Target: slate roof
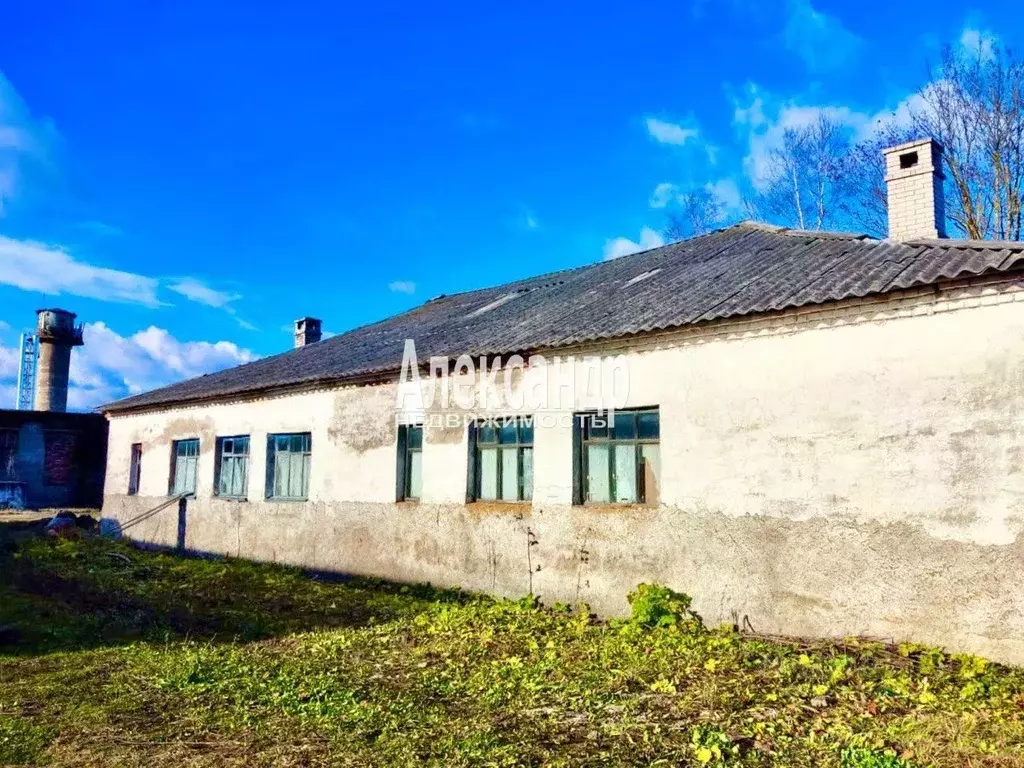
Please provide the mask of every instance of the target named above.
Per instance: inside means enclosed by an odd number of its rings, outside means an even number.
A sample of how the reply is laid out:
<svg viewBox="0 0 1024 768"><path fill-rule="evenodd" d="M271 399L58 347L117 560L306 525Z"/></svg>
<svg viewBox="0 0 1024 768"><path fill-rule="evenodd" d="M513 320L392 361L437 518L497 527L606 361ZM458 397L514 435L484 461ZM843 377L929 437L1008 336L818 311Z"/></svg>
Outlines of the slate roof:
<svg viewBox="0 0 1024 768"><path fill-rule="evenodd" d="M876 240L864 235L799 231L746 222L708 234L616 259L470 292L439 297L409 311L305 347L117 401L100 409L109 412L235 395L297 385L358 380L399 371L406 338L414 338L418 357L496 354L534 351L691 325L707 321L866 296L973 275L1024 270L1024 242L932 240L903 243Z"/></svg>

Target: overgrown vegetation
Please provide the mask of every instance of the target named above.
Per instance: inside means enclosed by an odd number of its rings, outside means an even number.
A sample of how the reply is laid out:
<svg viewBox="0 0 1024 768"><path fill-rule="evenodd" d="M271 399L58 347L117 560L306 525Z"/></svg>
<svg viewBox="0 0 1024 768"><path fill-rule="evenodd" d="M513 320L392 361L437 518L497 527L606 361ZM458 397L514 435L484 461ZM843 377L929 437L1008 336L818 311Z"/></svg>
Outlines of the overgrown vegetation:
<svg viewBox="0 0 1024 768"><path fill-rule="evenodd" d="M804 643L775 641L702 626L685 595L643 584L632 594L633 618L610 623L597 622L584 610L539 608L531 601L496 601L460 593L361 581L325 584L279 566L176 558L95 539L48 541L37 538L0 559L0 678L0 764L180 766L185 765L552 765L835 766L841 768L905 768L927 766L1024 766L1024 675L1021 671L917 646L890 647L863 641Z"/></svg>

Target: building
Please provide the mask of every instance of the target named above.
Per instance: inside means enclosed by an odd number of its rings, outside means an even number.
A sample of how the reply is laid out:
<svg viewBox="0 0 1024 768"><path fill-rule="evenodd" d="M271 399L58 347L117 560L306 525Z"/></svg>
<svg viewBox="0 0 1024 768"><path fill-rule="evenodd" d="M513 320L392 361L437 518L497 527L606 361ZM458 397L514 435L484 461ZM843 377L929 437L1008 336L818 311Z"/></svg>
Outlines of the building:
<svg viewBox="0 0 1024 768"><path fill-rule="evenodd" d="M748 223L611 261L432 300L406 313L321 341L316 320L298 322L295 350L106 405L111 434L103 515L125 521L185 494L186 512L156 514L131 530L139 540L327 570L460 586L510 596L534 593L549 603L584 601L606 616L626 611L626 595L639 582L659 582L690 594L704 619L790 635L865 635L933 643L1024 663L1024 590L1015 577L1024 562L1024 357L1018 352L1024 332L1024 243L955 241L944 238L939 145L923 140L887 151L891 239L882 241L855 234L806 232ZM468 375L462 354L508 377L496 388ZM580 417L615 404L614 419ZM406 340L414 340L418 364L411 366ZM614 385L625 370L628 393ZM495 426L485 417L514 418Z"/></svg>
<svg viewBox="0 0 1024 768"><path fill-rule="evenodd" d="M0 508L43 509L59 507L98 508L102 502L106 460L107 422L100 414L66 413L71 349L82 344L82 327L75 325L75 314L59 309L37 310L36 338L39 344L38 367L29 374L34 377L34 410L0 410Z"/></svg>

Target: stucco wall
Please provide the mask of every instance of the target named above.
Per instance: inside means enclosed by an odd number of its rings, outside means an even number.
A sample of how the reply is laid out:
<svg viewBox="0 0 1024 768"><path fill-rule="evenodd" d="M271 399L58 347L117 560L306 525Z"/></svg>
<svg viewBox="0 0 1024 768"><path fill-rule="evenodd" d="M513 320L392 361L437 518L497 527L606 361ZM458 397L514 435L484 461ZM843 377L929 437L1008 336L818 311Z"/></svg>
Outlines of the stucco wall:
<svg viewBox="0 0 1024 768"><path fill-rule="evenodd" d="M658 581L694 595L696 608L711 622L748 620L759 631L815 635L863 634L928 641L1024 664L1024 593L1016 577L1024 557L1018 538L1024 523L1024 361L1024 294L1014 282L915 291L899 296L731 322L576 350L575 354L626 354L630 373L628 406L660 406L661 481L658 507L572 507L572 427L537 425L533 505L464 504L468 450L463 430L427 430L421 504L395 504L394 384L112 417L104 515L126 520L166 499L171 440L200 437L199 494L188 505L182 531L188 548L342 571L457 585L516 596L532 590L549 602L584 600L606 615L626 610L625 594L639 581ZM312 431L311 501L298 503L263 501L265 434L280 431ZM211 500L215 435L252 434L249 503ZM173 545L180 529L174 509L128 531L140 539ZM141 495L126 497L132 442L144 443Z"/></svg>

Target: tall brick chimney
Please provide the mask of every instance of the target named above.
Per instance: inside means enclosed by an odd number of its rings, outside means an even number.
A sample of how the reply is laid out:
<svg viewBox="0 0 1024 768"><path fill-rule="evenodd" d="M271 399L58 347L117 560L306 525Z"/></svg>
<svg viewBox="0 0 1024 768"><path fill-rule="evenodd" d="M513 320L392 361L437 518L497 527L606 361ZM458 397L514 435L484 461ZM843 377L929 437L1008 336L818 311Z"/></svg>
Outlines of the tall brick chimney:
<svg viewBox="0 0 1024 768"><path fill-rule="evenodd" d="M294 346L297 348L320 341L322 336L321 323L320 319L308 317L304 317L295 321L295 329L294 336L295 342Z"/></svg>
<svg viewBox="0 0 1024 768"><path fill-rule="evenodd" d="M943 147L931 138L910 142L883 150L885 161L888 206L889 238L897 241L946 238L942 162Z"/></svg>

